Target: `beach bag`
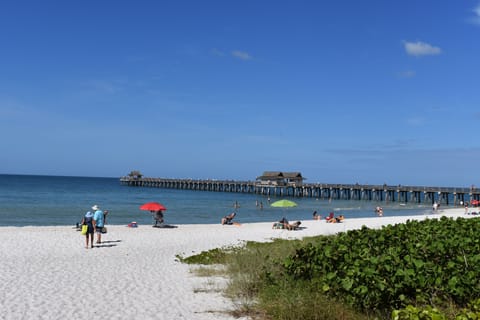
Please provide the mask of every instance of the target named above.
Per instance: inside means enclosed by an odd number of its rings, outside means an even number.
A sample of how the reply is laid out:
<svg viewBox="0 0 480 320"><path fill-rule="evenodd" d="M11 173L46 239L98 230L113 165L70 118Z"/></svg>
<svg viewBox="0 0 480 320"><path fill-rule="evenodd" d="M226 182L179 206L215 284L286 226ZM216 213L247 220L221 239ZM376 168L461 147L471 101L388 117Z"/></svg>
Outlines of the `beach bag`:
<svg viewBox="0 0 480 320"><path fill-rule="evenodd" d="M103 234L107 233L107 228L106 227L102 227L101 232Z"/></svg>
<svg viewBox="0 0 480 320"><path fill-rule="evenodd" d="M87 224L83 224L82 226L81 233L82 235L86 235L88 230L88 226Z"/></svg>

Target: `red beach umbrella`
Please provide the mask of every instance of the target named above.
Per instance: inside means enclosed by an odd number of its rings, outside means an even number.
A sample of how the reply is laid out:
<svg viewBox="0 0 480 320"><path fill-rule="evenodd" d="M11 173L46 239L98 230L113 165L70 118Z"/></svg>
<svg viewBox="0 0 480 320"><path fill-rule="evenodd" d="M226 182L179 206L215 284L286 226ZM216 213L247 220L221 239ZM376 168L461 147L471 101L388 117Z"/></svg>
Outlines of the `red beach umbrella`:
<svg viewBox="0 0 480 320"><path fill-rule="evenodd" d="M140 206L140 210L154 211L167 210L167 208L163 205L157 202L149 202Z"/></svg>

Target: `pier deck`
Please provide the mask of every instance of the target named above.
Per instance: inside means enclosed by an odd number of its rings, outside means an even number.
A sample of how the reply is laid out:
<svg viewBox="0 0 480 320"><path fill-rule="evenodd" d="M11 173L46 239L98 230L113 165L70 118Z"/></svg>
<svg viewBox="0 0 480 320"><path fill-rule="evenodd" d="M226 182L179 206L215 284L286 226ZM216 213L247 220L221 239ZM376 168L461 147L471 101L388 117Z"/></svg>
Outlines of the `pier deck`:
<svg viewBox="0 0 480 320"><path fill-rule="evenodd" d="M248 193L269 196L292 197L306 197L322 199L353 200L362 200L384 202L419 203L432 204L436 202L440 204L453 205L459 205L475 200L480 200L480 189L472 188L439 187L391 185L332 184L314 183L297 185L291 184L279 185L256 181L215 180L209 179L205 180L137 177L128 177L120 177L120 183L127 186L178 189L203 191Z"/></svg>

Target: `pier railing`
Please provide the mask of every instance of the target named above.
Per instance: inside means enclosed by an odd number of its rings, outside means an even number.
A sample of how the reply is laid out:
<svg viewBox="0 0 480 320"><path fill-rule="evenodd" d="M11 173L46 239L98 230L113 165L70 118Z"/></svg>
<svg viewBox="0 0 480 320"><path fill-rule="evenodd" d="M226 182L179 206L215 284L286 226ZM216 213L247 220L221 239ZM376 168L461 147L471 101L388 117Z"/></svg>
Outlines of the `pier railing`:
<svg viewBox="0 0 480 320"><path fill-rule="evenodd" d="M279 185L258 181L244 181L204 179L184 179L136 177L125 176L120 178L120 183L127 186L161 188L192 190L203 191L247 193L270 196L293 197L308 197L322 199L355 200L359 200L413 203L434 203L459 205L473 200L480 201L480 189L474 188L440 187L423 186L385 185L342 184L312 183L298 185L294 183Z"/></svg>

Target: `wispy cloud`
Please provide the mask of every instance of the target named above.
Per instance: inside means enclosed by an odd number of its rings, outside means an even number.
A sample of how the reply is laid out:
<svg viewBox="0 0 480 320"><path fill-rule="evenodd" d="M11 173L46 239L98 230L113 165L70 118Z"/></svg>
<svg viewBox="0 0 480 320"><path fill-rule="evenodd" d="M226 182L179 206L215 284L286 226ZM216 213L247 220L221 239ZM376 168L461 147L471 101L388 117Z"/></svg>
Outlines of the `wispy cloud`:
<svg viewBox="0 0 480 320"><path fill-rule="evenodd" d="M16 101L9 99L0 99L0 115L3 119L10 118L18 117L19 118L28 114L29 110L23 106L23 105Z"/></svg>
<svg viewBox="0 0 480 320"><path fill-rule="evenodd" d="M229 53L229 57L230 56L234 58L246 61L248 60L252 60L253 58L250 53L244 51L238 50L234 50ZM228 55L226 52L217 48L214 48L210 50L210 54L216 56L220 57L224 57Z"/></svg>
<svg viewBox="0 0 480 320"><path fill-rule="evenodd" d="M122 90L120 85L118 81L98 80L91 80L85 83L85 85L91 89L95 90L95 91L107 94L114 94Z"/></svg>
<svg viewBox="0 0 480 320"><path fill-rule="evenodd" d="M221 57L225 56L225 52L222 51L216 48L214 48L210 50L210 53L213 55L217 56L221 56Z"/></svg>
<svg viewBox="0 0 480 320"><path fill-rule="evenodd" d="M416 72L412 70L404 70L406 71L399 72L398 75L401 78L411 78L415 76L416 74Z"/></svg>
<svg viewBox="0 0 480 320"><path fill-rule="evenodd" d="M432 45L421 41L413 42L404 41L404 46L407 54L413 56L417 56L438 55L442 53L442 52L441 48Z"/></svg>
<svg viewBox="0 0 480 320"><path fill-rule="evenodd" d="M472 11L474 15L474 16L469 18L468 21L473 24L478 25L480 26L480 4L478 4Z"/></svg>
<svg viewBox="0 0 480 320"><path fill-rule="evenodd" d="M425 122L424 118L418 117L412 117L408 119L407 120L407 124L411 126L422 126Z"/></svg>
<svg viewBox="0 0 480 320"><path fill-rule="evenodd" d="M244 60L251 60L252 58L252 56L248 53L243 51L235 50L231 52L232 56L239 59Z"/></svg>

